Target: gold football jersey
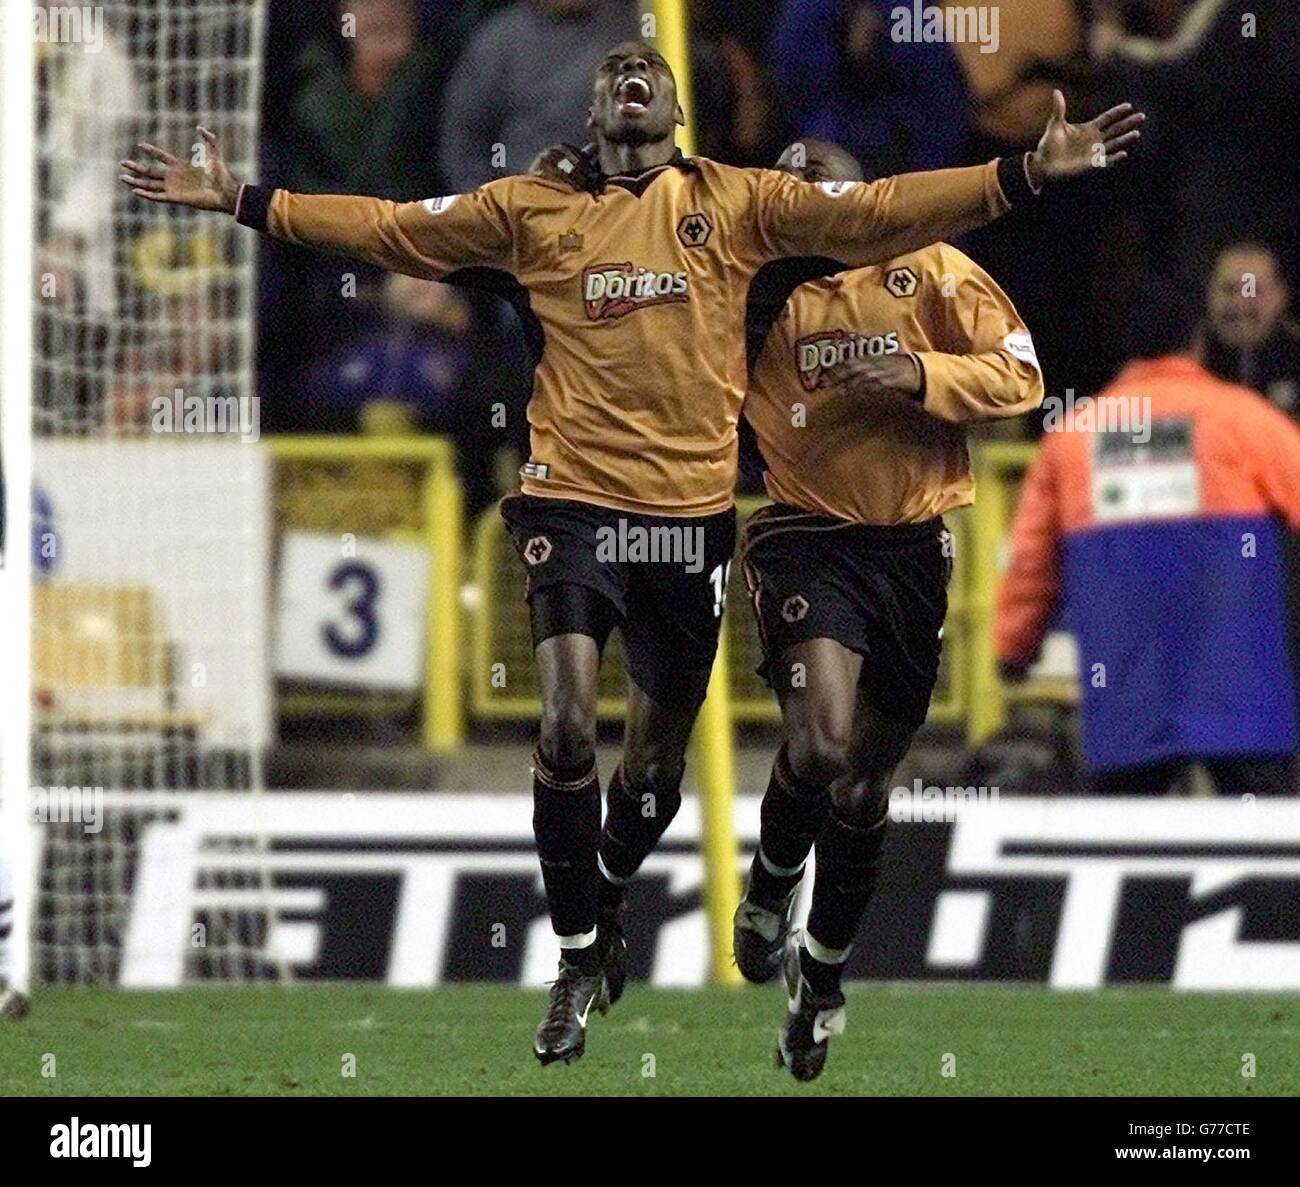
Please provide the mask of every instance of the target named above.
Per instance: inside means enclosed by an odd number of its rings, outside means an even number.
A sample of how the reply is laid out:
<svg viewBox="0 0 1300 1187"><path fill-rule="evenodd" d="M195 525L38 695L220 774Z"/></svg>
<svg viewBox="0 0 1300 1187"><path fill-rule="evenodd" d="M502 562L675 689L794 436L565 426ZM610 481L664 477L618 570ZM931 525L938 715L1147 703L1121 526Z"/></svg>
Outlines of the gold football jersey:
<svg viewBox="0 0 1300 1187"><path fill-rule="evenodd" d="M973 501L975 485L966 443L967 423L1021 415L1041 405L1044 390L1032 339L1009 299L986 272L953 246L938 244L884 263L805 283L795 290L770 331L755 366L745 412L764 458L766 488L773 499L806 510L864 524L887 525L920 522ZM917 401L895 393L861 394L833 381L833 368L850 360L914 352L924 372L923 398Z"/></svg>
<svg viewBox="0 0 1300 1187"><path fill-rule="evenodd" d="M546 177L506 177L468 193L402 204L370 198L272 192L262 215L268 231L291 242L348 253L388 269L431 279L461 279L484 271L512 289L537 350L533 392L529 407L531 457L521 479L527 494L569 498L636 512L686 516L717 513L732 503L737 459L736 428L747 386L744 319L749 280L764 262L789 256L826 255L852 266L876 263L990 221L1008 209L995 164L858 183L807 184L775 171L737 168L682 156L636 177L607 179L596 193L578 190Z"/></svg>

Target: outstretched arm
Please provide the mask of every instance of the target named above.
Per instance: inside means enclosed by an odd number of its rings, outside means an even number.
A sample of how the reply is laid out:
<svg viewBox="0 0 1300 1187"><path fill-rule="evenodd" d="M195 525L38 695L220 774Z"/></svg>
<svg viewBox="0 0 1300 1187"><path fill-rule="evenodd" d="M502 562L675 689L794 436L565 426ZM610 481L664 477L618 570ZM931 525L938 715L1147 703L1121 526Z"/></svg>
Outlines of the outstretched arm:
<svg viewBox="0 0 1300 1187"><path fill-rule="evenodd" d="M856 266L878 263L987 224L1048 186L1123 163L1145 117L1124 103L1081 125L1067 122L1064 98L1058 90L1045 132L1034 152L977 167L901 175L868 184L837 183L807 184L787 175L767 171L760 175L756 205L759 254L766 258L800 255L826 255Z"/></svg>
<svg viewBox="0 0 1300 1187"><path fill-rule="evenodd" d="M190 161L183 160L151 144L139 144L139 158L122 161L121 181L142 199L231 214L243 224L297 244L358 257L386 269L428 279L439 279L462 268L481 266L513 271L514 239L506 203L508 179L466 194L404 203L359 196L298 194L241 184L230 173L215 135L200 127L201 142Z"/></svg>

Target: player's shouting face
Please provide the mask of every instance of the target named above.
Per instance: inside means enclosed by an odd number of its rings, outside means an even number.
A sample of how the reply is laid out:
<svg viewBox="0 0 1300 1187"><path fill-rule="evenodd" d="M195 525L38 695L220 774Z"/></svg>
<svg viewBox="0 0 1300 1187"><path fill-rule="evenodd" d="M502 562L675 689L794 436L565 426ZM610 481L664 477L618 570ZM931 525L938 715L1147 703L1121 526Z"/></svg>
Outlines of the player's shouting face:
<svg viewBox="0 0 1300 1187"><path fill-rule="evenodd" d="M631 40L613 48L597 70L588 122L600 138L610 143L637 146L660 142L672 137L675 125L684 124L684 115L678 103L675 79L667 62L659 52L645 42Z"/></svg>

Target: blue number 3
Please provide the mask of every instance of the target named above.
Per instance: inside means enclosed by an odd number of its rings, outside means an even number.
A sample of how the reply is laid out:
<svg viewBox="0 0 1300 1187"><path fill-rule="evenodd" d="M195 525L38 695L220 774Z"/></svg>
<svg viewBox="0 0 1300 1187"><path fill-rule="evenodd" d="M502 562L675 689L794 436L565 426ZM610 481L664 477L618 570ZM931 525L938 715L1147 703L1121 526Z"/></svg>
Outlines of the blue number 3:
<svg viewBox="0 0 1300 1187"><path fill-rule="evenodd" d="M383 586L378 575L371 567L359 562L348 562L335 567L328 581L328 588L333 591L346 590L350 599L343 610L358 625L352 638L346 637L333 622L322 626L322 633L326 643L336 654L349 658L357 658L365 654L374 646L379 634L379 625L376 613L376 603Z"/></svg>

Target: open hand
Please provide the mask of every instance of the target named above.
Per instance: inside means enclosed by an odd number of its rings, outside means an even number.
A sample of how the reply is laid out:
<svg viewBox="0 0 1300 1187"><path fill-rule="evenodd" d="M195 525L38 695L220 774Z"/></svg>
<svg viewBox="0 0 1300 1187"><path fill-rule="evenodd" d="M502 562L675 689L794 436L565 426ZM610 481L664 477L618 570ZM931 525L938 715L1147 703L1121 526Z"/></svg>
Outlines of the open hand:
<svg viewBox="0 0 1300 1187"><path fill-rule="evenodd" d="M151 144L142 143L136 146L141 159L120 161L124 173L118 178L138 197L151 201L234 213L240 188L227 167L217 137L206 128L198 127L201 140L191 161L182 160Z"/></svg>
<svg viewBox="0 0 1300 1187"><path fill-rule="evenodd" d="M1053 91L1053 109L1037 149L1029 158L1030 178L1037 184L1080 176L1094 169L1112 167L1127 159L1127 151L1140 137L1139 128L1146 118L1144 113L1134 111L1132 104L1122 103L1084 124L1071 124L1066 119L1066 103L1061 90Z"/></svg>

